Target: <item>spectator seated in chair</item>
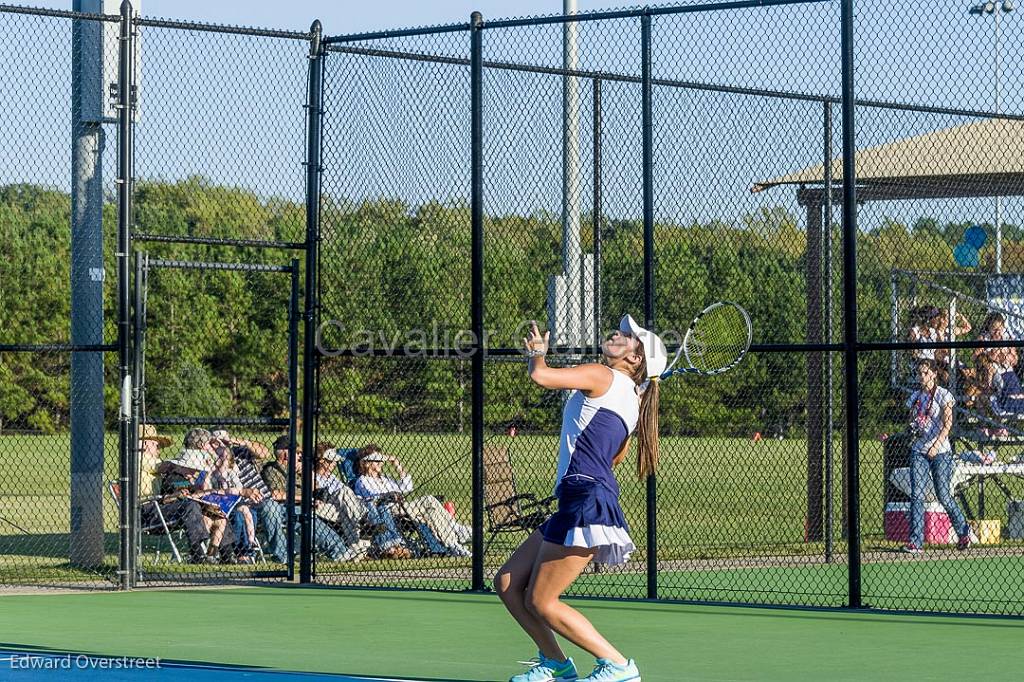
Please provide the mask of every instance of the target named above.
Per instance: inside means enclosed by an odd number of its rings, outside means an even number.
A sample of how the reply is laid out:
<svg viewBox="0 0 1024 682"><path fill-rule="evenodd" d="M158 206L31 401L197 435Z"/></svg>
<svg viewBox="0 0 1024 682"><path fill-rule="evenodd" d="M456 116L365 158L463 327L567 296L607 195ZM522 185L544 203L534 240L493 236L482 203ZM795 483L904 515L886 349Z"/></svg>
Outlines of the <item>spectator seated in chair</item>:
<svg viewBox="0 0 1024 682"><path fill-rule="evenodd" d="M931 318L939 310L932 306L926 305L913 308L909 313L911 325L908 331L908 341L912 343L925 342L938 342L938 331L928 323ZM931 348L914 349L911 354L914 360L929 358L934 359L935 350Z"/></svg>
<svg viewBox="0 0 1024 682"><path fill-rule="evenodd" d="M993 406L1001 416L1013 416L1024 415L1024 389L1016 372L1011 370L998 375L993 380L994 396L992 402Z"/></svg>
<svg viewBox="0 0 1024 682"><path fill-rule="evenodd" d="M413 557L424 556L442 556L450 553L427 524L413 519L402 507L400 494L392 493L371 499L359 498L367 507L379 511L379 520L387 525L391 521L402 536L404 545ZM352 490L359 476L359 460L360 450L353 448L336 449L339 460L336 471L337 477ZM368 515L366 522L368 526L374 519Z"/></svg>
<svg viewBox="0 0 1024 682"><path fill-rule="evenodd" d="M271 492L272 503L265 503L261 508L259 517L264 527L267 537L267 549L280 563L287 563L287 513L285 505L288 499L287 488L288 474L289 440L288 436L280 436L273 445L275 459L262 466L261 475ZM313 525L315 550L333 561L349 561L362 559L362 554L356 548L347 546L341 537L325 522L315 519ZM296 514L302 498L301 477L302 455L301 451L296 451L296 490L295 494Z"/></svg>
<svg viewBox="0 0 1024 682"><path fill-rule="evenodd" d="M193 429L185 435L182 452L175 458L161 462L156 469L159 482L159 491L162 498L161 510L168 522L173 518L184 524L190 545L190 558L193 563L235 563L232 531L222 510L217 505L205 503L201 498L202 493L210 489L210 473L213 463L213 451L210 432L204 429ZM194 516L198 506L199 517ZM203 527L202 532L197 525L201 523ZM145 516L142 523L149 523ZM202 545L207 544L205 553Z"/></svg>
<svg viewBox="0 0 1024 682"><path fill-rule="evenodd" d="M168 530L179 528L183 530L191 549L189 558L195 563L208 563L204 546L210 540L209 521L204 516L202 507L198 502L186 498L164 501L161 492L161 482L158 472L162 463L159 450L169 447L173 442L170 438L159 434L154 426L145 424L140 427L140 499L149 499L153 502L141 504L139 510L141 524L145 527L158 527L161 514L168 526Z"/></svg>
<svg viewBox="0 0 1024 682"><path fill-rule="evenodd" d="M915 343L936 343L965 335L971 331L971 324L963 315L958 313L955 326L952 330L953 337L950 334L948 311L938 307L925 305L914 308L910 314L912 325L908 332L908 341ZM948 384L950 364L949 351L945 349L923 348L912 351L911 355L913 364L922 359L932 359L936 361L938 372L939 384Z"/></svg>
<svg viewBox="0 0 1024 682"><path fill-rule="evenodd" d="M235 460L237 450L247 449L251 454L268 454L266 448L260 444L238 439L232 439L226 429L220 427L211 431L214 438L212 443L216 453L216 459L211 475L211 489L230 495L237 495L242 498L229 516L229 521L236 539L236 556L241 563L255 563L258 544L256 533L257 508L265 501L260 491L243 485L240 472Z"/></svg>
<svg viewBox="0 0 1024 682"><path fill-rule="evenodd" d="M1001 385L1000 378L992 361L986 354L979 354L974 359L974 367L961 369L959 377L959 384L962 388L965 406L988 418L994 418L993 403Z"/></svg>
<svg viewBox="0 0 1024 682"><path fill-rule="evenodd" d="M374 552L382 558L399 559L409 559L413 555L406 545L393 516L386 505L379 505L372 501L360 499L351 488L336 475L338 465L342 457L331 443L320 443L317 448L319 454L316 475L317 495L321 502L334 508L337 519L335 523L344 539L352 546L360 540L360 525L364 524L370 528L373 535L372 541Z"/></svg>
<svg viewBox="0 0 1024 682"><path fill-rule="evenodd" d="M937 312L932 315L929 324L934 331L932 337L940 341L951 341L963 337L971 331L972 326L963 314L957 312L955 323L950 330L948 309L942 308L936 308ZM949 349L934 349L934 358L937 364L940 384L948 384L949 378L949 371L953 368L952 360Z"/></svg>
<svg viewBox="0 0 1024 682"><path fill-rule="evenodd" d="M384 454L377 444L370 444L360 450L358 457L358 467L359 475L354 484L355 493L360 497L371 500L388 495L396 496L405 512L414 520L425 524L441 542L449 555L466 557L472 555L462 544L471 540L472 532L470 528L457 522L436 497L427 494L411 500L407 496L413 492L413 481L397 458ZM397 480L383 475L383 465L390 462L398 476Z"/></svg>
<svg viewBox="0 0 1024 682"><path fill-rule="evenodd" d="M1024 389L1015 371L1018 359L1017 349L1013 347L976 348L974 355L976 359L983 355L988 357L994 368L995 378L992 379L992 386L995 396L992 407L1004 415L1017 415L1024 414ZM1006 329L1005 317L1002 313L994 312L988 315L983 324L979 340L990 341L1006 341L1012 339Z"/></svg>

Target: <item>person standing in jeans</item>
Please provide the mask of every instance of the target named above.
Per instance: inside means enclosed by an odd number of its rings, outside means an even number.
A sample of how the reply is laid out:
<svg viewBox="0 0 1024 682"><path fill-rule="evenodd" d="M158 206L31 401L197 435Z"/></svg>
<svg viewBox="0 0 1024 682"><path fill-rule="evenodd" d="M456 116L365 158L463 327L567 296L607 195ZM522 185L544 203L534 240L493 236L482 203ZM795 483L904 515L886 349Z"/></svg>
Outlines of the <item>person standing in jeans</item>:
<svg viewBox="0 0 1024 682"><path fill-rule="evenodd" d="M969 526L951 491L953 459L949 436L952 426L955 400L951 393L937 383L937 365L934 359L922 359L916 364L920 387L906 403L910 411L910 430L915 439L911 447L910 467L911 483L910 536L902 551L912 554L922 554L924 541L924 499L928 478L932 480L937 499L946 511L953 527L959 536L958 549L965 550L971 545Z"/></svg>

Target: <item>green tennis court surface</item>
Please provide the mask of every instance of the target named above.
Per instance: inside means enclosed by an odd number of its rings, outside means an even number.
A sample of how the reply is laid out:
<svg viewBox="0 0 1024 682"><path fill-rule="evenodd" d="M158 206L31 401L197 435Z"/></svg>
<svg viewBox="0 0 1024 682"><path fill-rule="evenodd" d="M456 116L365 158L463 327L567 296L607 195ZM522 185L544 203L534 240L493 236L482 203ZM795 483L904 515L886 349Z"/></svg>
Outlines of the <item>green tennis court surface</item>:
<svg viewBox="0 0 1024 682"><path fill-rule="evenodd" d="M865 605L878 609L973 613L1011 614L1018 612L1024 589L1024 575L1017 569L1023 557L993 555L989 548L976 548L969 552L961 552L945 547L930 548L923 556L914 557L889 549L865 553L862 568L862 598ZM672 570L668 561L659 572L659 596L664 599L712 602L749 603L781 605L804 604L821 607L840 607L847 603L848 581L846 556L838 556L834 562L826 564L814 557L807 557L806 565L772 566L742 566L742 560L720 559L715 569ZM635 571L612 571L604 573L584 573L572 587L590 596L617 598L635 598L646 593L646 574ZM405 578L407 585L428 589L437 588L459 591L469 582L468 573L463 579ZM801 557L789 557L788 561L799 562ZM333 577L340 578L344 573L335 573Z"/></svg>
<svg viewBox="0 0 1024 682"><path fill-rule="evenodd" d="M492 595L301 588L289 587L182 590L142 590L128 593L30 594L0 596L0 650L4 650L0 679L44 679L10 666L10 652L70 653L94 656L156 658L202 666L162 669L159 680L291 679L273 671L423 680L504 680L523 669L517 662L532 657L534 650ZM1020 644L1024 639L1024 622L1018 619L946 617L677 605L660 603L577 600L573 602L628 655L638 659L645 681L712 680L1019 679ZM100 670L93 679L154 679L141 672L123 671L112 677ZM592 660L571 647L571 655L588 670Z"/></svg>

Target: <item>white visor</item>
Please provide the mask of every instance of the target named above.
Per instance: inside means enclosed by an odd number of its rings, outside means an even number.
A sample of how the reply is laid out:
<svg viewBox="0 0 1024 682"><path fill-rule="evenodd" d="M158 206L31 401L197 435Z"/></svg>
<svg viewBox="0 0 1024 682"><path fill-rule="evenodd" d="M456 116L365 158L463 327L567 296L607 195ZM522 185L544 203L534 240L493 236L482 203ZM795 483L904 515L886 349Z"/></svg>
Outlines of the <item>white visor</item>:
<svg viewBox="0 0 1024 682"><path fill-rule="evenodd" d="M662 340L654 333L640 326L628 313L620 321L619 330L633 335L643 344L648 378L660 376L665 369L668 361L667 350Z"/></svg>

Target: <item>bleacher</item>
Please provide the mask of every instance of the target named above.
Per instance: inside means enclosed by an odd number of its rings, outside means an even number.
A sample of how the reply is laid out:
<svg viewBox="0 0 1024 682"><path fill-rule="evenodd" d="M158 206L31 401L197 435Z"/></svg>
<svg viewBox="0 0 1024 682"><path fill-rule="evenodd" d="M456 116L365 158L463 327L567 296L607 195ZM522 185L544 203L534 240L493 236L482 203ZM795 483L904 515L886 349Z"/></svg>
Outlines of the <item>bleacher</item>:
<svg viewBox="0 0 1024 682"><path fill-rule="evenodd" d="M946 368L944 385L957 398L951 437L954 451L958 455L953 484L958 499L969 518L985 518L985 486L990 483L998 489L1009 505L1014 502L1014 493L1006 483L1006 476L1024 477L1024 401L996 393L989 395L981 390L985 382L976 376L974 348L927 352L899 350L892 351L890 366L891 387L908 398L917 388L913 370L914 362L922 356L933 356ZM978 340L983 322L991 312L1003 315L1008 338L1024 339L1024 276L1015 274L908 271L895 269L892 273L891 326L893 342L909 341L912 326L923 324L923 316L944 312L947 323L935 341ZM884 493L887 510L908 503L908 482L904 481L910 444L907 434L896 434L887 441L884 451ZM969 502L966 492L974 492L975 508Z"/></svg>
<svg viewBox="0 0 1024 682"><path fill-rule="evenodd" d="M1003 314L1009 338L1024 339L1024 275L1004 274L892 270L891 318L892 342L908 341L910 328L919 322L914 313L930 307L944 312L948 321L943 340L958 341L977 339L980 326L988 314L996 312ZM952 368L943 384L958 399L953 436L960 445L981 449L1014 446L1024 447L1024 409L1003 410L999 403L977 393L973 379L973 349L951 349L937 353L938 357L948 357L947 368ZM916 354L903 350L893 350L890 364L890 382L893 388L909 396L916 388L912 370ZM972 326L969 332L957 335L958 322L962 318Z"/></svg>

